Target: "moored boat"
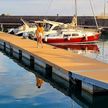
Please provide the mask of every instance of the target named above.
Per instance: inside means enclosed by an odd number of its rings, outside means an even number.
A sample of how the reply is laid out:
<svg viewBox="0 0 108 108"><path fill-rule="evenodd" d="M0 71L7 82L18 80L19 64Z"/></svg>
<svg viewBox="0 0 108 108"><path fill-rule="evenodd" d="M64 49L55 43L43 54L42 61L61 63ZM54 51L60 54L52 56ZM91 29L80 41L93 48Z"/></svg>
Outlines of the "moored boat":
<svg viewBox="0 0 108 108"><path fill-rule="evenodd" d="M23 36L27 35L28 37L28 33L31 32L35 32L35 31L37 28L35 24L34 23L30 23L26 21L25 22L22 18L21 20L23 24L24 25L22 25L17 28L12 28L8 30L9 35L10 34L13 34L19 36Z"/></svg>
<svg viewBox="0 0 108 108"><path fill-rule="evenodd" d="M53 35L48 35L44 37L43 41L51 44L63 44L61 43L65 44L80 43L94 42L98 41L98 40L100 36L100 32L90 31L79 30L73 29L67 29L69 30L65 29L67 30L61 30L60 34L53 36L55 35L51 36Z"/></svg>
<svg viewBox="0 0 108 108"><path fill-rule="evenodd" d="M45 35L44 39L43 40L48 43L53 44L60 44L64 43L62 44L66 43L64 44L79 43L83 43L87 42L86 43L90 42L94 42L98 41L101 33L100 31L99 33L98 26L95 16L94 17L96 24L97 28L96 31L92 30L93 31L87 30L86 30L83 28L79 28L77 24L77 9L76 11L77 7L77 0L75 0L75 14L72 20L72 23L68 24L63 24L66 25L66 28L58 28L56 36L55 34L51 35L53 34L49 34ZM91 0L90 3L92 5ZM94 8L92 6L90 7Z"/></svg>

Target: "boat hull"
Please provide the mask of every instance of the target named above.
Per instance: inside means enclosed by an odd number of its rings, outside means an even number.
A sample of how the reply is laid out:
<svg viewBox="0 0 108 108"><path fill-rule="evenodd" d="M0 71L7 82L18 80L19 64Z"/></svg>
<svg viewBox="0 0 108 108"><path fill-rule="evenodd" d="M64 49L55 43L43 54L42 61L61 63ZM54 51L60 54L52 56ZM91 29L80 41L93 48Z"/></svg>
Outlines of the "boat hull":
<svg viewBox="0 0 108 108"><path fill-rule="evenodd" d="M92 36L82 37L76 37L75 39L75 37L68 39L70 38L47 38L47 41L43 40L44 42L52 44L57 43L57 44L62 43L66 44L77 43L84 43L91 42L95 42L99 40L100 34L96 34Z"/></svg>

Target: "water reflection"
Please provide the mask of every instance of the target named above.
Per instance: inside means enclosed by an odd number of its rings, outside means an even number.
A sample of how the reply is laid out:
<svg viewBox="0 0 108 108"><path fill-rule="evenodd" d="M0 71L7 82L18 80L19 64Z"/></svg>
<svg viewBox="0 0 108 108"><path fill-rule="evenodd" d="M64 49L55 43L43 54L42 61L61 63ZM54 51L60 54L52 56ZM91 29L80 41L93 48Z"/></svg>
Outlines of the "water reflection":
<svg viewBox="0 0 108 108"><path fill-rule="evenodd" d="M0 62L2 68L0 70L0 108L37 108L35 107L41 108L77 108L75 107L80 108L81 106L79 105L73 100L69 97L65 95L61 92L54 88L48 83L44 81L39 77L35 74L39 72L33 73L26 70L22 67L21 67L11 59L10 59L2 54L1 52L0 55L0 60L2 60L1 64ZM73 106L74 103L74 107ZM39 87L41 88L38 88Z"/></svg>
<svg viewBox="0 0 108 108"><path fill-rule="evenodd" d="M62 48L67 50L70 51L80 54L85 53L89 53L87 52L94 53L99 53L99 49L97 45L95 44L73 44L71 45L56 45L56 47Z"/></svg>
<svg viewBox="0 0 108 108"><path fill-rule="evenodd" d="M36 78L36 86L39 88L41 88L42 84L43 86L44 81L45 80L43 80L36 75L35 74Z"/></svg>
<svg viewBox="0 0 108 108"><path fill-rule="evenodd" d="M108 41L102 41L97 44L99 48L100 52L97 56L96 59L105 63L108 63Z"/></svg>
<svg viewBox="0 0 108 108"><path fill-rule="evenodd" d="M98 95L92 95L84 91L80 92L74 91L74 93L71 89L70 96L74 101L75 101L83 108L107 108L108 106L108 94L104 94L100 95L102 94Z"/></svg>

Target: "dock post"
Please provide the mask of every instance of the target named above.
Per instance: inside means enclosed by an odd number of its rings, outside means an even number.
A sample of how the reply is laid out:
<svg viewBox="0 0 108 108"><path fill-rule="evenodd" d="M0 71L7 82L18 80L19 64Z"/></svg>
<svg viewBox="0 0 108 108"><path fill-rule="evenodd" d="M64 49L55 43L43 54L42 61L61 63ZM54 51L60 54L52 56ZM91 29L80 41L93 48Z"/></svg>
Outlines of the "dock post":
<svg viewBox="0 0 108 108"><path fill-rule="evenodd" d="M10 45L10 56L13 56L13 49Z"/></svg>
<svg viewBox="0 0 108 108"><path fill-rule="evenodd" d="M50 79L52 78L52 66L51 66L48 64L46 64L45 73L47 74L45 76Z"/></svg>
<svg viewBox="0 0 108 108"><path fill-rule="evenodd" d="M69 72L69 88L70 90L76 87L74 86L75 84L75 82L72 78L72 74L73 73Z"/></svg>
<svg viewBox="0 0 108 108"><path fill-rule="evenodd" d="M4 41L4 51L6 51L6 43Z"/></svg>
<svg viewBox="0 0 108 108"><path fill-rule="evenodd" d="M22 52L23 51L19 50L19 61L22 61Z"/></svg>
<svg viewBox="0 0 108 108"><path fill-rule="evenodd" d="M33 71L34 69L34 57L32 56L30 56L30 67Z"/></svg>
<svg viewBox="0 0 108 108"><path fill-rule="evenodd" d="M77 91L75 90L81 91L81 81L77 79L74 79L72 76L72 72L69 72L69 89L72 90L70 89Z"/></svg>
<svg viewBox="0 0 108 108"><path fill-rule="evenodd" d="M82 89L83 91L87 91L89 93L93 95L96 94L94 95L99 94L108 94L108 90L104 89L105 88L98 87L94 85L87 82L82 81Z"/></svg>

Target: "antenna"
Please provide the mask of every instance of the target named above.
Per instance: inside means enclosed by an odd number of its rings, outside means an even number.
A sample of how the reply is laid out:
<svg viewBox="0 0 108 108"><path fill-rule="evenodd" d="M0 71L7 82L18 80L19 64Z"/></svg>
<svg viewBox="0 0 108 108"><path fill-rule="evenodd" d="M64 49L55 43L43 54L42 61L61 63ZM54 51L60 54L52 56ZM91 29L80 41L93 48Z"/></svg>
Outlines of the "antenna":
<svg viewBox="0 0 108 108"><path fill-rule="evenodd" d="M104 0L104 17L105 19L106 11L106 0Z"/></svg>
<svg viewBox="0 0 108 108"><path fill-rule="evenodd" d="M48 16L50 8L51 8L53 1L54 0L50 0L49 2L49 6L48 4L46 11L46 15Z"/></svg>

